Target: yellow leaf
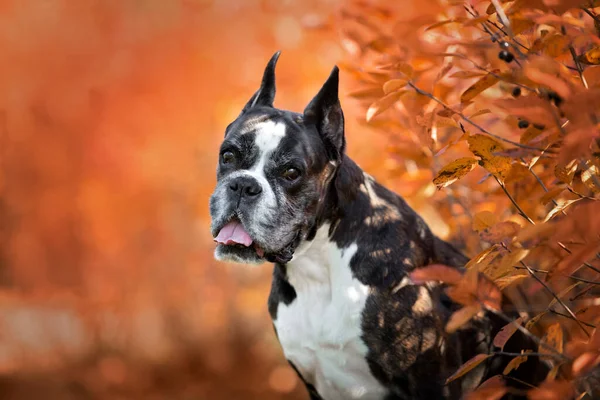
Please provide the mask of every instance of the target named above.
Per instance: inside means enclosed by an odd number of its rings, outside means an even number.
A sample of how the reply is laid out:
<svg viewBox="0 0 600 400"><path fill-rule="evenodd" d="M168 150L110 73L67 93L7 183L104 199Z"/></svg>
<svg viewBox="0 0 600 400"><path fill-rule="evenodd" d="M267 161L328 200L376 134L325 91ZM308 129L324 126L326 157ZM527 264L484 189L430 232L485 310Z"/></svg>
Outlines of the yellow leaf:
<svg viewBox="0 0 600 400"><path fill-rule="evenodd" d="M498 287L501 291L507 287L511 284L515 282L529 277L529 275L523 274L519 275L513 275L500 278L497 278L494 282Z"/></svg>
<svg viewBox="0 0 600 400"><path fill-rule="evenodd" d="M450 333L454 332L464 325L474 317L481 309L479 304L472 305L466 306L453 313L450 317L446 325L446 332Z"/></svg>
<svg viewBox="0 0 600 400"><path fill-rule="evenodd" d="M561 326L558 322L548 327L545 336L541 339L541 343L539 347L539 352L545 354L552 354L552 351L548 349L547 345L548 346L555 349L559 353L563 354L563 331Z"/></svg>
<svg viewBox="0 0 600 400"><path fill-rule="evenodd" d="M488 261L485 260L490 260L494 257L490 257L490 255L493 251L495 253L497 249L497 245L494 245L482 251L478 254L469 260L469 261L465 266L466 270L476 266L480 267L481 263L487 265ZM473 223L475 226L475 219ZM482 268L477 268L480 270ZM495 254L492 255L495 256Z"/></svg>
<svg viewBox="0 0 600 400"><path fill-rule="evenodd" d="M568 207L574 203L580 200L582 200L582 198L576 198L578 199L566 200L561 200L557 201L558 204L550 211L544 220L544 222L547 222L559 213L563 211Z"/></svg>
<svg viewBox="0 0 600 400"><path fill-rule="evenodd" d="M387 81L383 86L383 90L386 95L399 89L405 86L408 82L408 80L404 79L394 79Z"/></svg>
<svg viewBox="0 0 600 400"><path fill-rule="evenodd" d="M502 275L507 272L512 271L514 266L516 265L522 260L529 254L530 250L526 249L521 249L517 248L510 253L506 254L503 258L498 270L499 275Z"/></svg>
<svg viewBox="0 0 600 400"><path fill-rule="evenodd" d="M490 227L496 224L497 220L495 214L491 212L486 210L487 211L481 211L474 215L473 220L472 226L473 230L478 232Z"/></svg>
<svg viewBox="0 0 600 400"><path fill-rule="evenodd" d="M491 74L487 74L468 88L462 94L460 99L462 104L468 102L485 90L489 88L498 82L498 78ZM498 72L497 70L493 73Z"/></svg>
<svg viewBox="0 0 600 400"><path fill-rule="evenodd" d="M595 193L600 193L600 186L598 186L597 182L600 182L600 176L598 168L594 165L589 162L587 162L581 175L581 180L589 189Z"/></svg>
<svg viewBox="0 0 600 400"><path fill-rule="evenodd" d="M475 368L490 357L491 357L491 354L478 354L466 362L453 374L446 380L446 384L456 379L461 377L467 373Z"/></svg>
<svg viewBox="0 0 600 400"><path fill-rule="evenodd" d="M521 355L523 356L518 356L514 358L508 363L503 372L504 376L505 375L509 374L512 370L516 370L520 365L527 361L528 357L525 355ZM527 350L523 353L526 354L531 352L531 350Z"/></svg>
<svg viewBox="0 0 600 400"><path fill-rule="evenodd" d="M600 64L600 47L594 47L578 57L579 61L585 64L592 65L596 65Z"/></svg>
<svg viewBox="0 0 600 400"><path fill-rule="evenodd" d="M449 185L464 176L468 173L474 169L477 164L477 160L473 158L469 157L464 157L453 161L441 169L433 180L433 183L440 189Z"/></svg>
<svg viewBox="0 0 600 400"><path fill-rule="evenodd" d="M511 158L506 156L498 156L493 153L504 150L504 147L496 140L486 135L480 134L476 134L468 137L469 148L473 154L481 158L480 164L501 181L503 182L506 175L510 169L511 165Z"/></svg>
<svg viewBox="0 0 600 400"><path fill-rule="evenodd" d="M400 99L400 97L407 91L398 91L389 94L378 100L372 104L369 108L367 112L366 117L367 122L371 120L375 116L381 113L389 108Z"/></svg>

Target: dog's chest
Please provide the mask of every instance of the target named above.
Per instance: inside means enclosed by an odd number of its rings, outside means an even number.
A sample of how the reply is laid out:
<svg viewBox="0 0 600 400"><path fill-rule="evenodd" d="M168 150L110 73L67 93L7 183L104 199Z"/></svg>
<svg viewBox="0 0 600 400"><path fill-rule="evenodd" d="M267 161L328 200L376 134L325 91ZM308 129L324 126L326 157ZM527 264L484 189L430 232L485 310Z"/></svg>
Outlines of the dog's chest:
<svg viewBox="0 0 600 400"><path fill-rule="evenodd" d="M277 318L274 322L286 358L294 364L305 380L314 385L319 393L325 400L344 399L382 399L385 395L385 390L372 375L366 361L367 348L361 338L361 320L369 289L352 276L349 264L357 249L356 244L341 250L334 244L321 237L324 233L320 231L311 247L287 265L288 280L296 291L296 298L288 305L280 303L277 310Z"/></svg>

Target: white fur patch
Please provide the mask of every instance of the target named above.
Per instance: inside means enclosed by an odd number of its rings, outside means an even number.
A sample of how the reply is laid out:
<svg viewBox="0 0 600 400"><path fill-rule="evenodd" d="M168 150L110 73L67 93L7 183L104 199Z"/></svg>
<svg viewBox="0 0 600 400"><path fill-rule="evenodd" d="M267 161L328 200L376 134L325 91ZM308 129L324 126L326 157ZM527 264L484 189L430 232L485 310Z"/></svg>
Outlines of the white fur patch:
<svg viewBox="0 0 600 400"><path fill-rule="evenodd" d="M314 240L300 246L291 262L287 264L288 279L296 291L297 298L289 305L278 304L277 318L274 322L285 356L295 365L306 380L314 385L321 396L326 400L359 399L368 400L383 399L386 393L385 389L371 374L366 359L367 348L361 338L361 316L370 289L351 276L350 261L358 249L356 243L342 250L328 239L329 224L320 228Z"/></svg>
<svg viewBox="0 0 600 400"><path fill-rule="evenodd" d="M255 212L258 220L263 220L268 219L271 213L276 212L277 201L276 200L276 194L266 178L265 167L269 158L277 147L286 133L286 129L285 124L268 121L255 122L249 121L249 125L242 131L242 135L252 131L256 133L255 140L255 144L259 149L258 160L250 169L235 171L229 175L228 180L234 179L240 176L248 176L254 178L258 182L262 189L262 197L256 207Z"/></svg>

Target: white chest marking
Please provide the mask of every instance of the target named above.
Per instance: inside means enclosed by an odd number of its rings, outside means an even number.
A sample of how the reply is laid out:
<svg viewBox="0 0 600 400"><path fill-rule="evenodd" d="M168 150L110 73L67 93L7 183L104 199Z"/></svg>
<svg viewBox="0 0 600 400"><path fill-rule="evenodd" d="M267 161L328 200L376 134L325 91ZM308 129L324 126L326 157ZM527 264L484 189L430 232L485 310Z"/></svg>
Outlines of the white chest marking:
<svg viewBox="0 0 600 400"><path fill-rule="evenodd" d="M313 242L299 248L294 258L287 266L288 279L296 291L297 298L289 305L279 304L275 324L285 356L295 365L306 380L314 385L321 396L326 400L350 399L377 400L384 398L386 391L371 374L365 358L367 348L361 338L361 317L369 291L368 287L352 277L349 263L357 250L356 243L341 250L336 244L328 240L329 225L325 225L319 229Z"/></svg>

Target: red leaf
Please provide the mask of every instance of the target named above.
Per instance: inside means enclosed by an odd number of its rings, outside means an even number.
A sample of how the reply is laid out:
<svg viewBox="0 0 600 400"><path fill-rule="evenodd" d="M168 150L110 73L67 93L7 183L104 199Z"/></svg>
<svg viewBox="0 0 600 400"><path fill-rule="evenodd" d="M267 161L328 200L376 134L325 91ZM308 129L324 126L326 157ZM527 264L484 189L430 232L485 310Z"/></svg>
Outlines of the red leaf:
<svg viewBox="0 0 600 400"><path fill-rule="evenodd" d="M475 368L490 357L493 355L489 354L478 354L466 362L453 374L446 380L446 384L455 380L461 377L467 373Z"/></svg>
<svg viewBox="0 0 600 400"><path fill-rule="evenodd" d="M502 328L496 335L493 341L494 346L498 347L503 349L506 343L518 329L518 326L522 324L522 316L514 321L509 323Z"/></svg>
<svg viewBox="0 0 600 400"><path fill-rule="evenodd" d="M419 284L431 281L439 281L451 284L455 284L459 282L463 275L460 271L452 267L440 264L433 264L428 266L414 270L410 274L410 279L415 283Z"/></svg>

